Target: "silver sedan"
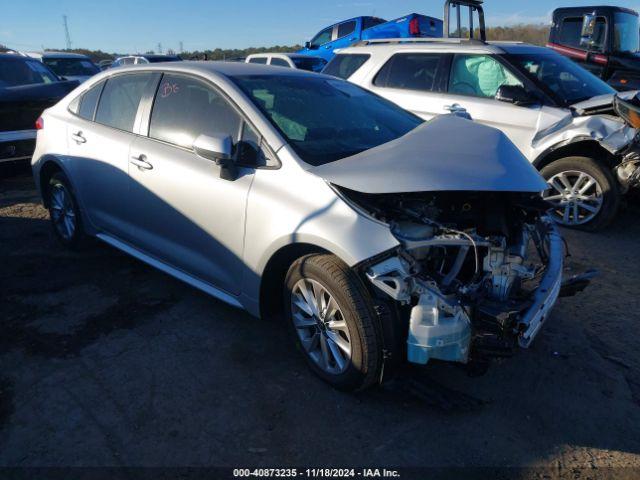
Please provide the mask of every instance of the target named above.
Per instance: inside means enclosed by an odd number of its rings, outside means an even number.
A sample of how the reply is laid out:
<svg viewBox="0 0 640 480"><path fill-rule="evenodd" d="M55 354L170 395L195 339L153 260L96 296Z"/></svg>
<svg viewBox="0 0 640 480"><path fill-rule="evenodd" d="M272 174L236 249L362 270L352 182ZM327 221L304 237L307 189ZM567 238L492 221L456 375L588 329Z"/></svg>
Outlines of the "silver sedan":
<svg viewBox="0 0 640 480"><path fill-rule="evenodd" d="M87 81L39 118L33 171L56 235L65 246L76 248L91 235L228 303L264 317L285 316L295 341L313 371L333 386L347 390L362 389L384 380L404 360L424 365L433 359L483 365L493 354L529 345L546 319L560 291L563 245L539 198L547 183L500 131L449 114L426 122L379 97L346 81L297 70L237 63L180 62L109 69Z"/></svg>

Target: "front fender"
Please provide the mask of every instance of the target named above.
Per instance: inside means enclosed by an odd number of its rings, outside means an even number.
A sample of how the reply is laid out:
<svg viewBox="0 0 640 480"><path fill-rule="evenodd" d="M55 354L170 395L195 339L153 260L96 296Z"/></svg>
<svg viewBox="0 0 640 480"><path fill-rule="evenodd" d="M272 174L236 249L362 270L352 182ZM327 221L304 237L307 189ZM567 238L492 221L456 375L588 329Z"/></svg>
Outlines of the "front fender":
<svg viewBox="0 0 640 480"><path fill-rule="evenodd" d="M532 141L532 147L539 153L533 162L537 167L549 153L567 145L588 141L595 141L610 153L614 155L620 152L632 142L637 132L618 117L606 115L595 115L573 116L569 115L547 129L539 132Z"/></svg>

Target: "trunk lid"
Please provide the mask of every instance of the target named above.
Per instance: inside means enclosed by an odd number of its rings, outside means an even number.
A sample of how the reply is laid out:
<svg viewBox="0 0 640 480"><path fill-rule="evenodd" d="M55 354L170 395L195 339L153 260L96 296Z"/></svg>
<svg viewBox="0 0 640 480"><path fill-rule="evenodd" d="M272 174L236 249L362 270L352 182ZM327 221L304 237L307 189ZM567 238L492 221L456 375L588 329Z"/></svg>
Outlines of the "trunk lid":
<svg viewBox="0 0 640 480"><path fill-rule="evenodd" d="M59 101L78 85L78 81L62 81L45 84L34 84L0 88L0 131L11 131L33 129L35 122L42 112Z"/></svg>

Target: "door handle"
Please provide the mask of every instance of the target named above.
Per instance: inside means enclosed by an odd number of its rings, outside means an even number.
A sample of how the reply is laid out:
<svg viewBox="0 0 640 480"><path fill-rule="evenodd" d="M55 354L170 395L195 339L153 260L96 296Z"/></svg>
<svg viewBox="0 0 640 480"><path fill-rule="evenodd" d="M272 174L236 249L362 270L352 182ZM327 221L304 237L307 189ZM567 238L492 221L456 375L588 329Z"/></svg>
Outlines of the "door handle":
<svg viewBox="0 0 640 480"><path fill-rule="evenodd" d="M143 154L142 154L138 156L132 156L130 160L130 163L137 166L139 170L149 170L153 169L153 165L149 163L146 159L147 157Z"/></svg>
<svg viewBox="0 0 640 480"><path fill-rule="evenodd" d="M83 136L82 131L77 131L79 132L73 133L71 134L71 138L78 144L86 143L87 139Z"/></svg>

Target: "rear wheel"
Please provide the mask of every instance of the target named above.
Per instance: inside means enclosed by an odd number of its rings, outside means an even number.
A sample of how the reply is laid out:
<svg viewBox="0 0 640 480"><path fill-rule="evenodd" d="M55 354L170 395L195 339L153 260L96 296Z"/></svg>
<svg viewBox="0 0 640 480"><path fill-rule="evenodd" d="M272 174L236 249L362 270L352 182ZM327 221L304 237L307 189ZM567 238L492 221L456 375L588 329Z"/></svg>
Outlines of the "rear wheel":
<svg viewBox="0 0 640 480"><path fill-rule="evenodd" d="M375 313L371 299L355 273L333 255L315 254L300 258L290 268L286 279L285 300L286 315L295 341L313 371L324 380L336 388L351 391L365 388L375 383L379 378L382 366L382 341L376 326Z"/></svg>
<svg viewBox="0 0 640 480"><path fill-rule="evenodd" d="M48 197L47 199L53 231L59 241L69 248L76 248L80 247L84 239L84 233L79 208L69 181L64 173L60 172L56 172L51 178L48 184L47 193Z"/></svg>
<svg viewBox="0 0 640 480"><path fill-rule="evenodd" d="M568 157L553 162L542 169L541 173L551 187L543 193L543 198L553 205L554 218L557 223L567 227L593 231L606 227L615 217L620 203L620 194L614 179L610 171L594 159L587 157Z"/></svg>

